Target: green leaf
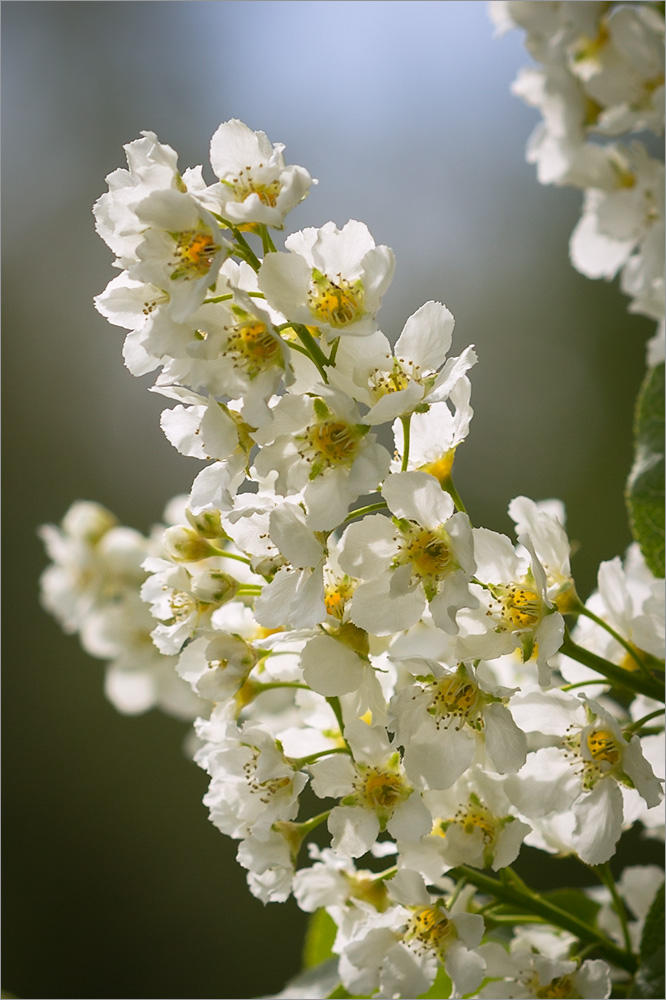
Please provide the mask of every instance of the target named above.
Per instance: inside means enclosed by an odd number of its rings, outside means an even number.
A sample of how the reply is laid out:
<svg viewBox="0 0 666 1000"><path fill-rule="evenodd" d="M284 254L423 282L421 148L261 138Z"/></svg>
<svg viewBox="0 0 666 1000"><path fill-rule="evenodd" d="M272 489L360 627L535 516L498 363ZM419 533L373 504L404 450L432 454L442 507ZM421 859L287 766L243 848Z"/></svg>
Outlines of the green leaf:
<svg viewBox="0 0 666 1000"><path fill-rule="evenodd" d="M566 912L576 916L592 927L596 925L596 917L601 905L591 899L581 891L567 888L542 893L544 898Z"/></svg>
<svg viewBox="0 0 666 1000"><path fill-rule="evenodd" d="M632 998L645 998L651 1000L662 1000L666 996L664 968L665 954L664 942L665 928L664 905L664 885L663 882L655 897L645 922L640 949L640 964L635 976L631 991L628 996Z"/></svg>
<svg viewBox="0 0 666 1000"><path fill-rule="evenodd" d="M626 497L632 532L639 545L649 567L656 576L664 578L664 475L665 471L664 452L664 363L648 371L638 396L635 421L635 459L627 484Z"/></svg>
<svg viewBox="0 0 666 1000"><path fill-rule="evenodd" d="M324 909L320 908L312 914L309 920L306 932L303 953L303 963L305 970L319 965L333 956L332 946L337 932L337 927L334 921Z"/></svg>

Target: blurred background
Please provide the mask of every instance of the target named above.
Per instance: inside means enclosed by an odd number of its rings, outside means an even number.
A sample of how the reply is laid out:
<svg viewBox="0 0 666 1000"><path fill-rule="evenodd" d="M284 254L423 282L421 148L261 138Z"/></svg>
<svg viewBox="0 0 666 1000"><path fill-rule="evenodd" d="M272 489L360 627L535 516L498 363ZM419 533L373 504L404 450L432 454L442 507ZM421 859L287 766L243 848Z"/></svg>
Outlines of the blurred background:
<svg viewBox="0 0 666 1000"><path fill-rule="evenodd" d="M395 339L407 317L427 299L441 299L456 316L455 353L474 342L480 359L472 374L475 421L456 461L456 482L475 523L508 532L507 503L516 494L565 500L570 534L579 545L573 568L583 597L594 587L598 562L622 552L630 541L621 491L631 463L630 429L634 399L644 371L644 346L654 324L626 313L626 301L614 285L589 282L568 265L566 243L581 210L578 192L540 187L523 153L537 114L510 95L509 85L527 58L519 32L495 40L484 2L177 0L170 2L3 2L2 7L3 158L4 480L4 987L22 997L250 997L277 990L299 968L304 916L291 904L264 907L249 895L233 844L209 824L201 800L207 778L181 753L185 727L154 712L139 718L123 718L103 699L101 663L90 659L39 609L37 580L46 560L36 534L38 524L59 521L74 498L98 499L128 524L145 532L173 494L187 491L200 465L172 450L157 425L163 402L122 367L122 332L96 314L91 300L113 276L110 252L94 233L91 206L106 187L103 177L126 161L121 147L147 128L179 151L181 168L207 162L208 139L221 121L235 116L286 145L287 162L302 164L321 182L287 221L291 229L358 218L397 253L397 273L380 315L382 330Z"/></svg>

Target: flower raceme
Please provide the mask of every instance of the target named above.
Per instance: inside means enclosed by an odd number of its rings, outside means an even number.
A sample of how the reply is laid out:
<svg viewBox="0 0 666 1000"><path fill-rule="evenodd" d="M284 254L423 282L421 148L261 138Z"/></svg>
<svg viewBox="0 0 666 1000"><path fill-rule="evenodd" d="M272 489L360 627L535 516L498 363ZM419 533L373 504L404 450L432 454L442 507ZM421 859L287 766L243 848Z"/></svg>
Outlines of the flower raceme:
<svg viewBox="0 0 666 1000"><path fill-rule="evenodd" d="M161 427L179 453L206 461L187 497L176 498L148 539L121 526L99 505L78 502L59 526L41 529L53 565L42 576L43 603L96 656L107 660L107 694L122 711L140 712L155 704L196 724L196 760L211 777L205 800L217 829L236 840L251 891L265 903L294 897L307 912L323 906L338 926L333 948L345 990L380 997L414 997L442 982L440 995L495 996L509 982L527 996L609 995L609 967L601 958L581 963L561 929L528 948L518 933L509 953L485 936L473 879L483 869L504 873L526 843L596 865L611 857L623 828L637 815L654 834L659 825L660 784L647 759L660 732L642 735L643 718L656 719L658 704L641 690L653 691L664 642L658 614L658 584L644 565L605 563L589 608L577 598L561 504L516 497L509 506L518 541L472 523L452 482L453 462L470 429L472 346L449 358L455 323L446 306L432 299L408 317L394 345L377 326L377 314L395 269L393 251L377 244L361 221L294 231L277 250L269 230L280 231L313 182L305 168L286 165L282 147L236 119L220 124L211 142L212 185L199 167L179 173L175 152L148 132L126 147L129 168L115 171L95 208L96 223L121 272L95 302L108 321L127 330L123 357L135 376L158 370L154 390L175 404L162 414ZM562 656L566 614L582 616L574 635L590 648L580 665L573 642ZM563 675L574 684L605 686L603 704L562 691ZM629 695L615 701L606 676L589 662L623 671ZM555 5L505 5L507 16L549 18ZM309 846L310 866L300 849L318 827L330 835L330 847ZM324 808L309 816L304 791L309 786ZM603 938L600 954L617 958L618 946Z"/></svg>

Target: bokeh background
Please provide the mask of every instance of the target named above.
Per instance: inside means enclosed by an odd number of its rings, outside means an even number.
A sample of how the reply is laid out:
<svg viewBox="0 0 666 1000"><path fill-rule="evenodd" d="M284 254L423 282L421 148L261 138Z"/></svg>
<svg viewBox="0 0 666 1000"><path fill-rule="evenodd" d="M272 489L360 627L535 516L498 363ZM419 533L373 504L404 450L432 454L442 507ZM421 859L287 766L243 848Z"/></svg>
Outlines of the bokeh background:
<svg viewBox="0 0 666 1000"><path fill-rule="evenodd" d="M579 193L540 187L524 158L525 142L538 117L509 94L510 83L527 59L519 32L495 40L484 2L230 0L177 2L3 2L2 9L3 156L4 482L4 987L22 997L250 997L277 990L299 968L304 916L292 905L264 907L249 895L232 844L209 824L201 800L207 779L181 752L185 727L154 712L138 719L121 717L102 697L102 665L85 656L38 607L38 576L46 562L35 531L40 523L58 521L74 498L99 499L125 523L146 531L171 495L187 490L200 465L175 453L158 429L162 401L123 368L121 330L108 326L91 304L113 275L110 252L94 233L90 207L105 188L104 176L125 162L121 146L148 128L179 151L181 168L206 161L209 137L221 121L235 116L286 145L288 161L305 165L321 182L288 220L292 229L358 218L397 253L397 274L379 318L385 332L395 338L408 315L429 298L443 300L456 317L455 353L473 341L481 359L472 373L475 414L470 437L456 459L456 481L475 523L509 531L506 507L512 496L561 497L567 504L570 534L579 546L574 570L583 596L593 589L598 562L623 551L629 540L621 492L631 461L630 425L652 323L629 314L616 286L584 280L567 263L567 241L579 213Z"/></svg>

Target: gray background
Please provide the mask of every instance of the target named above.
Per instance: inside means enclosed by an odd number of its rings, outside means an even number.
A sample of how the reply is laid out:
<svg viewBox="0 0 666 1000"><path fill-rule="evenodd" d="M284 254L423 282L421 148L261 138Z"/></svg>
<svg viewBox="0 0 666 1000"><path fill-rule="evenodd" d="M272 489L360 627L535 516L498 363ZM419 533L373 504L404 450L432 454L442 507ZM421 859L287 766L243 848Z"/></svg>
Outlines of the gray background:
<svg viewBox="0 0 666 1000"><path fill-rule="evenodd" d="M292 904L265 907L250 897L231 842L209 825L201 801L206 777L180 753L184 727L155 713L135 720L118 715L102 697L102 670L38 608L36 580L46 561L35 533L40 522L58 521L74 498L97 499L141 531L158 519L169 496L187 490L200 465L176 454L157 427L162 403L122 367L122 331L107 325L90 301L112 277L111 254L94 233L90 207L105 188L104 176L125 161L121 146L148 128L179 151L181 168L206 161L209 137L221 121L235 116L287 145L287 161L304 164L321 183L291 217L291 229L358 218L397 253L397 274L379 318L385 332L395 338L409 314L430 297L444 301L456 317L455 354L472 341L481 359L472 373L475 419L456 463L456 482L475 523L508 531L507 502L518 493L566 500L571 537L580 544L574 567L583 596L593 587L598 561L623 551L629 539L621 492L631 460L630 423L652 323L630 315L616 287L587 281L567 265L567 240L580 211L577 192L540 188L523 150L537 116L509 94L509 84L527 59L518 32L496 41L482 2L198 2L3 2L4 502L4 986L22 997L249 997L276 989L297 970L304 917Z"/></svg>

